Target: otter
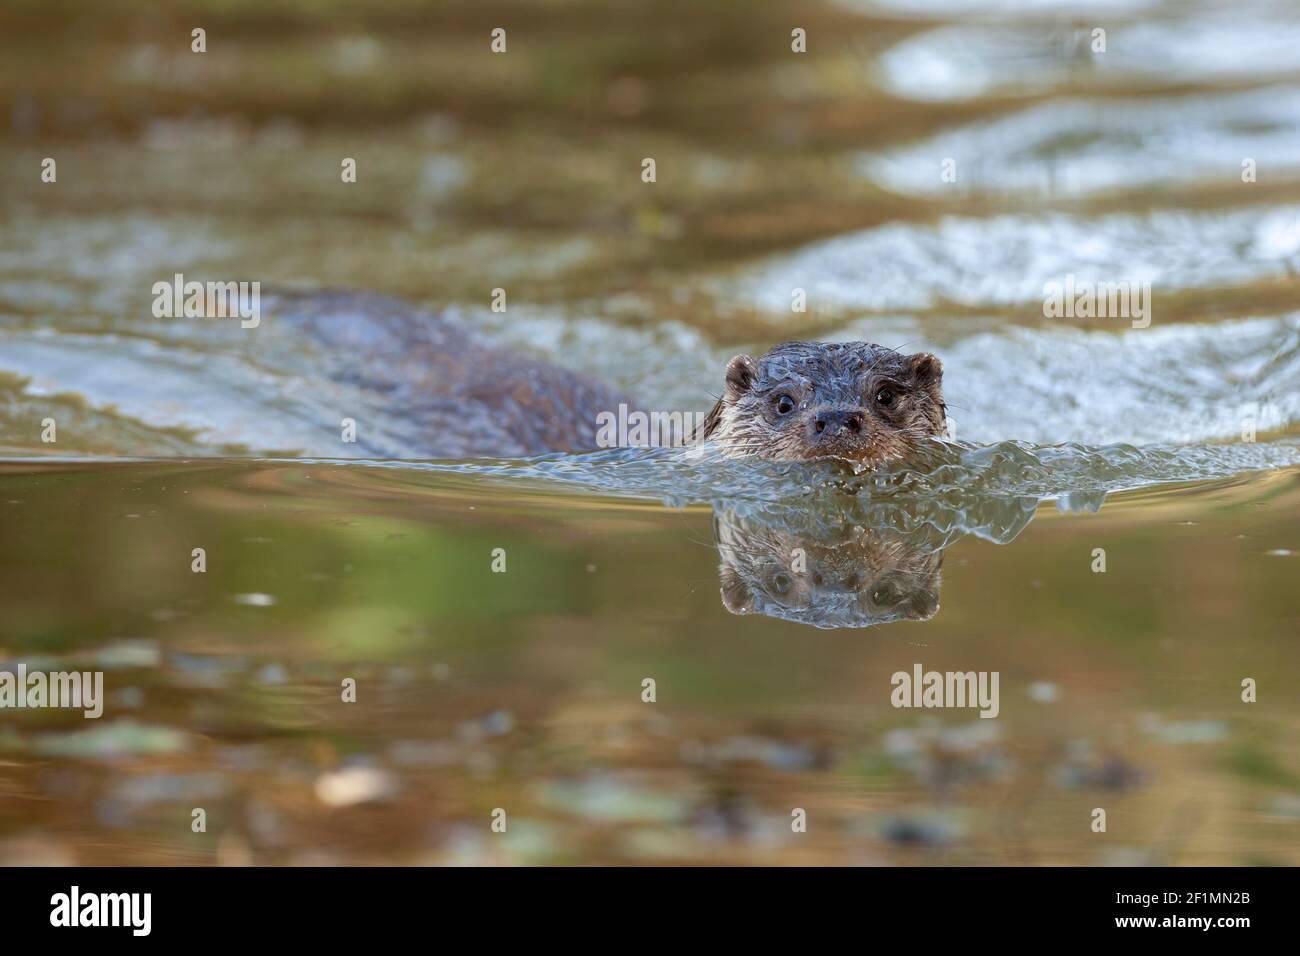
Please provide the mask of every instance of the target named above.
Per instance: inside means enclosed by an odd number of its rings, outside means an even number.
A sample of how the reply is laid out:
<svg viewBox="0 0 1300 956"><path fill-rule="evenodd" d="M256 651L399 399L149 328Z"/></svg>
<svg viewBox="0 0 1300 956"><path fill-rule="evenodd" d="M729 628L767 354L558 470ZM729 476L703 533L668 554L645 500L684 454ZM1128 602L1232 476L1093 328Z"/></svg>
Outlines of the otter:
<svg viewBox="0 0 1300 956"><path fill-rule="evenodd" d="M698 438L715 441L728 453L780 461L839 459L870 467L911 459L924 439L942 435L946 427L946 408L942 396L942 362L931 353L903 354L883 346L862 342L832 344L794 341L777 345L757 360L745 354L735 356L726 367L724 393L705 420Z"/></svg>
<svg viewBox="0 0 1300 956"><path fill-rule="evenodd" d="M271 326L290 329L320 346L326 373L336 382L359 389L385 422L382 435L366 428L355 450L382 457L505 458L596 449L599 415L632 403L614 389L553 364L489 342L442 312L428 312L396 298L368 293L323 291L269 295ZM923 437L942 434L945 423L940 361L928 352L907 356L881 346L858 342L835 344L788 342L771 349L757 361L746 355L735 356L726 368L724 393L690 443L715 442L725 453L780 460L845 459L871 467L911 457Z"/></svg>

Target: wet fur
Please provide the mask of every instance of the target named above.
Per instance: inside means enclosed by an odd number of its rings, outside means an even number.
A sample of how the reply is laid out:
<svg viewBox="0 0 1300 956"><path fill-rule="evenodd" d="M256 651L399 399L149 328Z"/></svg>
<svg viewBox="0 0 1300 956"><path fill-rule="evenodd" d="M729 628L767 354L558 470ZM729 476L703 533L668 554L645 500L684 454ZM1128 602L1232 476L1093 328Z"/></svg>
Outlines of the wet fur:
<svg viewBox="0 0 1300 956"><path fill-rule="evenodd" d="M438 312L430 312L402 300L372 293L322 291L306 293L283 293L266 297L271 317L265 331L294 333L318 344L321 371L342 385L358 389L378 403L385 434L373 427L361 429L361 438L351 451L376 457L461 458L518 457L554 451L577 451L597 449L598 415L630 401L611 388L538 358L482 339L471 329Z"/></svg>
<svg viewBox="0 0 1300 956"><path fill-rule="evenodd" d="M742 354L732 359L727 368L724 393L708 415L696 439L715 441L728 453L782 461L840 458L874 466L909 459L923 440L945 433L946 413L942 392L942 363L931 353L906 354L865 342L837 343L790 342L776 346L757 360ZM813 433L814 422L827 414L853 415L861 430L824 438ZM774 404L784 393L797 403L797 409L782 417ZM875 399L884 388L894 396L888 407Z"/></svg>

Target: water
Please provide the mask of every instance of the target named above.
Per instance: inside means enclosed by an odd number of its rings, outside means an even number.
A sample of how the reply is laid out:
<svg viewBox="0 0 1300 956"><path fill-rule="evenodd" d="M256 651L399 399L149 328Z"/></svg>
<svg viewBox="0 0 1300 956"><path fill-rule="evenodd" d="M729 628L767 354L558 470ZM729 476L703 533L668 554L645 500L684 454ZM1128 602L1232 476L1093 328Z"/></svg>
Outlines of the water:
<svg viewBox="0 0 1300 956"><path fill-rule="evenodd" d="M99 721L62 711L6 711L0 730L0 862L153 863L1300 863L1295 567L1300 535L1300 178L1294 9L1278 5L1106 3L1107 53L1090 54L1092 6L1030 2L979 15L963 3L843 3L800 10L811 53L788 55L789 13L770 3L674 14L575 3L520 31L486 74L468 7L413 17L404 0L386 0L356 22L316 21L285 3L286 31L253 9L213 16L222 45L199 62L143 14L79 14L95 49L22 3L0 14L0 34L28 36L0 83L10 107L2 141L15 170L58 157L58 183L8 174L0 186L0 668L103 669L107 700ZM705 412L729 357L789 338L860 338L941 355L955 434L912 463L865 475L837 466L734 462L705 450L627 449L509 461L424 462L409 439L417 413L336 374L352 361L291 334L275 295L327 287L395 294L617 386L653 408ZM194 279L260 279L267 290L264 324L152 318L152 286L179 271ZM891 674L924 668L1000 672L1000 715L891 708ZM1080 282L1151 282L1151 320L1044 318L1044 285L1070 273ZM338 421L361 422L359 446L340 444ZM358 183L339 183L340 157L358 157ZM639 182L644 155L658 159L658 182ZM1097 806L1109 810L1108 834L1088 829ZM1241 702L1242 678L1259 681L1258 703ZM808 811L808 833L790 832L794 807ZM506 835L488 828L496 807L509 813ZM495 287L508 289L507 313L488 307ZM790 312L794 287L807 291L808 312Z"/></svg>

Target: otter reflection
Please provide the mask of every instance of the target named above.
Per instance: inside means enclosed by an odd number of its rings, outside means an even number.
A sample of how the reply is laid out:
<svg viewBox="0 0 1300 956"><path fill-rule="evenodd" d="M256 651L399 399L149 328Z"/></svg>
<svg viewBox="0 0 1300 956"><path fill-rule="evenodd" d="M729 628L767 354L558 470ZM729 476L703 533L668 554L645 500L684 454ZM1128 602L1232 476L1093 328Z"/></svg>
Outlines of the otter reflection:
<svg viewBox="0 0 1300 956"><path fill-rule="evenodd" d="M724 506L714 509L714 534L719 553L722 603L733 614L760 614L823 628L866 627L898 621L926 621L940 609L941 569L945 548L968 533L999 543L1008 543L1031 521L1039 500L1034 497L972 502L970 508L953 508L923 501L858 502L853 496L810 512L799 509L745 510Z"/></svg>
<svg viewBox="0 0 1300 956"><path fill-rule="evenodd" d="M734 614L758 613L825 627L863 627L898 620L927 620L938 611L943 551L912 540L899 532L847 527L834 539L822 539L726 514L715 515L715 534L721 560L721 592L724 605Z"/></svg>

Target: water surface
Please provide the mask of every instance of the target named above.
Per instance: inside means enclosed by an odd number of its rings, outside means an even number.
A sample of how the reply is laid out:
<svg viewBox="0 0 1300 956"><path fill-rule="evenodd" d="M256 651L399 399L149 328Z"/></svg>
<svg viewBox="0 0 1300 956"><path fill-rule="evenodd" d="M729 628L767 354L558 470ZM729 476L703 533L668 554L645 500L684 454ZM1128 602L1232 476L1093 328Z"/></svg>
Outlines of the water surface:
<svg viewBox="0 0 1300 956"><path fill-rule="evenodd" d="M103 669L108 700L99 721L64 711L5 711L0 719L0 863L391 863L1300 864L1296 557L1300 542L1300 81L1292 51L1300 22L1290 5L1128 2L841 2L800 7L810 52L790 54L791 10L778 3L500 5L383 0L360 10L188 0L164 18L126 1L97 6L17 1L0 10L0 35L12 38L0 74L0 668ZM277 294L333 288L395 295L623 389L649 407L702 413L714 403L728 358L791 338L859 338L941 355L954 433L914 463L877 472L727 462L706 451L623 449L513 461L415 461L406 411L339 374L351 360L300 339L278 320ZM894 709L890 676L915 666L1000 673L1000 715ZM264 323L154 318L151 287L174 276L264 283ZM1151 283L1151 321L1046 319L1043 286L1064 278ZM483 38L498 19L510 24L510 54L493 59ZM206 60L180 43L197 17L210 25ZM340 158L358 158L358 182L340 183ZM340 442L341 418L361 423L357 445ZM58 158L57 183L39 181L45 156ZM640 182L643 157L657 158L658 182ZM1257 703L1241 702L1242 679L1258 681ZM1095 807L1108 810L1108 832L1089 829ZM491 311L492 289L508 290L507 312Z"/></svg>

